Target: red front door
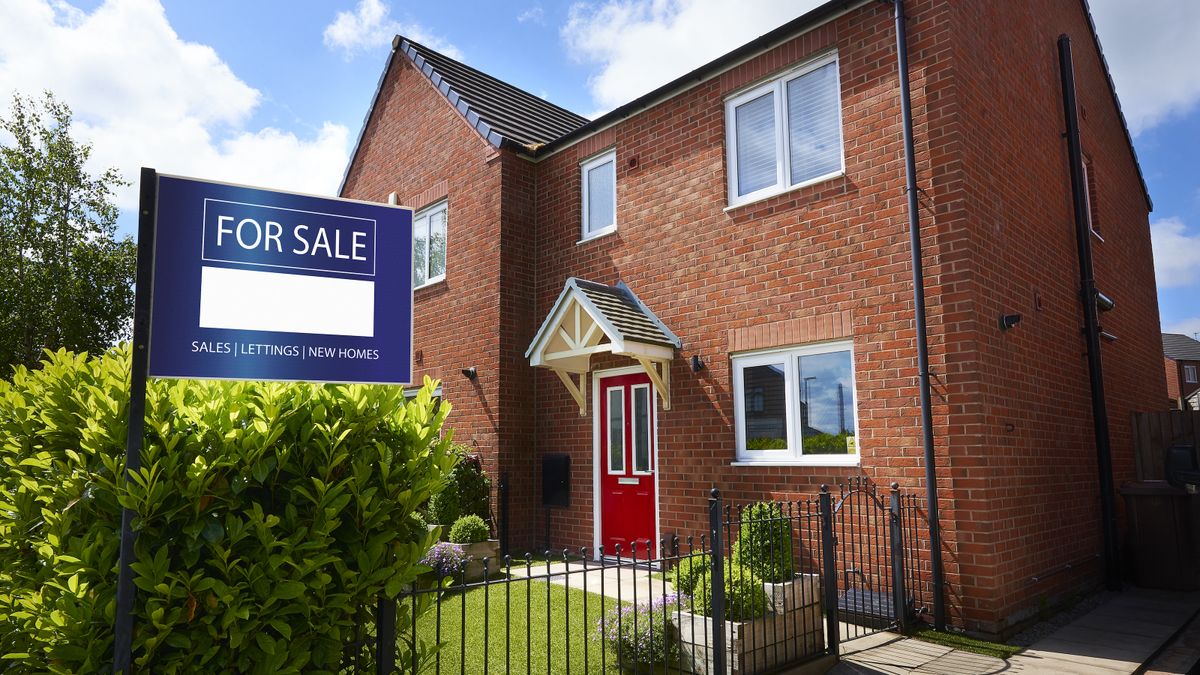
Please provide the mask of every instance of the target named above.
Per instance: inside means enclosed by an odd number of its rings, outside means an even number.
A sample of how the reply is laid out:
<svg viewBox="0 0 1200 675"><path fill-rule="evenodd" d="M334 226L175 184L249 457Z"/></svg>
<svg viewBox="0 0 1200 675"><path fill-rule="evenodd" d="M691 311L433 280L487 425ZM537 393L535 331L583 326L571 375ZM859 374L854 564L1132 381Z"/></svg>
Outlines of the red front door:
<svg viewBox="0 0 1200 675"><path fill-rule="evenodd" d="M653 554L656 527L655 518L656 503L655 474L656 463L655 396L648 376L642 373L599 378L599 448L601 540L606 555L616 556L619 543L621 557L631 557L631 546L636 542L636 558L644 559Z"/></svg>

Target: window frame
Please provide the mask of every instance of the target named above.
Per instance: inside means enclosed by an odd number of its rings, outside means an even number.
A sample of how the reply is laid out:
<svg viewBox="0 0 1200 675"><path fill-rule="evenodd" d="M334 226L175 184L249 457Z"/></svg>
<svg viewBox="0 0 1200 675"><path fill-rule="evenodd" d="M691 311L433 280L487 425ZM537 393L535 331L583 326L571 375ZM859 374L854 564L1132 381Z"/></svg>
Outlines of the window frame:
<svg viewBox="0 0 1200 675"><path fill-rule="evenodd" d="M859 416L853 340L838 340L825 342L790 346L731 355L734 407L735 465L859 466L861 457L861 446L858 442L859 432ZM802 431L799 427L800 409L800 390L797 371L799 357L848 351L851 365L851 385L853 398L855 447L853 453L842 454L803 454ZM745 389L744 372L747 367L778 364L781 360L784 364L785 402L785 422L788 447L784 449L764 450L750 450L746 448L745 425L746 415L744 395Z"/></svg>
<svg viewBox="0 0 1200 675"><path fill-rule="evenodd" d="M1195 384L1200 382L1200 374L1196 365L1185 364L1183 367L1184 384Z"/></svg>
<svg viewBox="0 0 1200 675"><path fill-rule="evenodd" d="M415 243L419 222L424 221L424 228L426 245L424 261L425 281L419 285L414 282L413 286L414 290L427 287L436 284L445 280L448 267L449 249L449 237L448 198L444 198L423 208L413 215L413 239L412 243L414 263L416 259ZM431 247L430 228L431 216L439 211L445 212L444 225L446 232L446 251L443 262L442 273L435 277L429 277Z"/></svg>
<svg viewBox="0 0 1200 675"><path fill-rule="evenodd" d="M654 398L649 383L630 385L630 417L629 422L632 443L630 448L632 463L631 475L650 475L654 473L653 420L653 410ZM644 429L639 429L636 405L638 392L644 392L647 409L647 415ZM647 445L647 467L643 469L638 469L638 451L637 444L639 436L639 432L643 432Z"/></svg>
<svg viewBox="0 0 1200 675"><path fill-rule="evenodd" d="M604 421L605 442L604 447L606 455L606 475L627 476L625 428L626 424L625 397L625 387L621 385L616 385L604 388L604 394L606 398L606 413ZM619 468L614 468L612 452L613 448L612 443L613 404L612 395L615 391L619 396L619 404L617 408L620 412L621 417L620 424L620 436L621 448L620 453L621 463Z"/></svg>
<svg viewBox="0 0 1200 675"><path fill-rule="evenodd" d="M580 242L586 241L610 234L617 230L617 188L616 171L617 165L615 148L610 148L585 160L580 163L581 192L581 233ZM588 208L590 194L588 176L589 171L608 162L612 162L612 201L613 223L593 231L589 231L589 221Z"/></svg>
<svg viewBox="0 0 1200 675"><path fill-rule="evenodd" d="M727 192L727 208L732 208L798 189L837 177L845 174L846 168L840 64L837 51L833 51L815 57L763 82L728 96L725 101ZM839 149L839 167L833 171L791 185L791 154L787 121L787 84L830 63L834 64L834 68L838 91L837 122ZM774 93L776 164L776 183L744 195L738 195L737 172L736 108L770 92Z"/></svg>

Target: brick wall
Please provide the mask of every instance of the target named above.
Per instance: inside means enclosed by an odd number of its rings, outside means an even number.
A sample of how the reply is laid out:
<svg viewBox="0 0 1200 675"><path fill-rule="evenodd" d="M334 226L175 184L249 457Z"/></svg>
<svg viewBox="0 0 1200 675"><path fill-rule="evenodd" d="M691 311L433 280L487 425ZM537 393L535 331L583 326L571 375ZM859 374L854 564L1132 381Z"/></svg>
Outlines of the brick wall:
<svg viewBox="0 0 1200 675"><path fill-rule="evenodd" d="M513 317L502 310L513 294L502 288L500 271L504 250L498 235L504 223L517 222L520 216L502 205L501 189L506 163L462 118L402 54L394 59L367 125L343 191L343 196L383 202L392 191L398 193L399 203L419 209L446 197L448 205L446 280L414 291L415 382L426 376L442 381L444 398L454 406L447 423L456 441L469 445L482 455L486 470L498 477L498 457L505 443L525 433L517 419L510 430L501 432L502 422L516 404L501 398L512 364L501 357L501 324ZM459 370L475 366L479 378L472 383Z"/></svg>

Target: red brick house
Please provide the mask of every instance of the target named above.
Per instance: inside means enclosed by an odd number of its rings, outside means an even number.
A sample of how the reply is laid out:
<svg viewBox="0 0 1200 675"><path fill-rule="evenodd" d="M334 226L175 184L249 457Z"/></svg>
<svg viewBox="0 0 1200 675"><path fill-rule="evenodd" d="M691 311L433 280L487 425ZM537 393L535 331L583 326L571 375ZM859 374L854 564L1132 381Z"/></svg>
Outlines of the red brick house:
<svg viewBox="0 0 1200 675"><path fill-rule="evenodd" d="M1162 338L1167 386L1168 403L1171 409L1200 409L1196 404L1196 394L1200 389L1200 342L1183 334L1163 333Z"/></svg>
<svg viewBox="0 0 1200 675"><path fill-rule="evenodd" d="M735 499L797 499L853 473L923 491L924 469L895 31L890 6L873 1L831 2L596 120L585 119L398 36L341 188L344 197L404 203L416 209L415 373L441 379L457 440L476 446L491 473L509 477L511 545L573 547L701 531L710 486ZM919 0L906 4L941 522L951 622L984 632L1003 633L1055 599L1098 582L1101 528L1072 193L1056 42L1061 33L1072 37L1095 275L1117 307L1104 314L1104 371L1116 483L1134 477L1129 413L1162 406L1162 381L1145 377L1162 359L1148 222L1150 203L1084 1L977 3ZM569 508L542 509L539 472L545 455L570 456ZM999 317L1018 314L1020 323L1002 331Z"/></svg>

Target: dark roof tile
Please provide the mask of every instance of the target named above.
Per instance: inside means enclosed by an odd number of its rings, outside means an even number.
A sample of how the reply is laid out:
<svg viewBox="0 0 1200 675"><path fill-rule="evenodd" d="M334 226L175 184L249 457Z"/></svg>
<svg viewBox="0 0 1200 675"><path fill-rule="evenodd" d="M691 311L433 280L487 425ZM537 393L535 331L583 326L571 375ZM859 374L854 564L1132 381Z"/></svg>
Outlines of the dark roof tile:
<svg viewBox="0 0 1200 675"><path fill-rule="evenodd" d="M1162 333L1164 355L1174 360L1193 360L1200 361L1200 342L1182 334Z"/></svg>
<svg viewBox="0 0 1200 675"><path fill-rule="evenodd" d="M588 123L587 119L401 36L398 40L400 49L484 138L498 147L507 140L527 149L548 143Z"/></svg>

